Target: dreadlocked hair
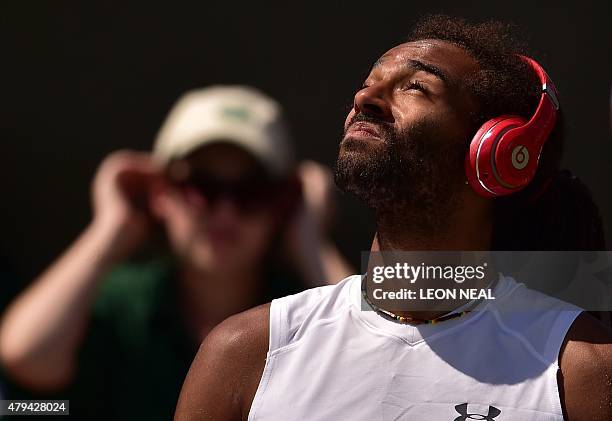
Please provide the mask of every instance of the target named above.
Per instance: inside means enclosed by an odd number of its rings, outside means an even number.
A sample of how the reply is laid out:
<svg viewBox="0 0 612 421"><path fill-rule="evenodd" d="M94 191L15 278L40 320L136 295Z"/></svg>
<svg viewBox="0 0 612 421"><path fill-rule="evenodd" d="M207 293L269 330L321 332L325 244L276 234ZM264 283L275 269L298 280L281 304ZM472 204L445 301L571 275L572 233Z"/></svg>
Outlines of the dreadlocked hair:
<svg viewBox="0 0 612 421"><path fill-rule="evenodd" d="M606 250L603 225L600 213L587 186L567 170L560 170L564 141L563 115L560 111L555 127L544 146L534 179L526 188L512 195L495 198L492 243L492 250ZM479 64L479 69L467 78L467 86L478 102L479 110L471 117L475 133L480 126L489 119L503 115L517 115L528 119L533 115L541 95L540 82L531 68L519 58L518 54L531 56L522 42L514 35L516 28L509 24L495 21L473 24L459 18L441 15L433 15L421 19L415 26L407 41L434 39L449 42L466 50Z"/></svg>

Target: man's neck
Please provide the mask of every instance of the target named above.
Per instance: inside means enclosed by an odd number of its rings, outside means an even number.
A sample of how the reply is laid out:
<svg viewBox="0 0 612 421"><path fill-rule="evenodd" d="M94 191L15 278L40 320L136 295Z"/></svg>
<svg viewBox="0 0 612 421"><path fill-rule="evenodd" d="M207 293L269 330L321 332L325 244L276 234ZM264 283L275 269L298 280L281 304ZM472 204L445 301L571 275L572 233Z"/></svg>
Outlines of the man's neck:
<svg viewBox="0 0 612 421"><path fill-rule="evenodd" d="M430 233L425 233L417 231L402 230L401 227L394 228L389 226L378 226L377 232L374 238L371 251L412 251L435 250L445 250L449 251L456 250L489 250L490 246L491 226L486 224L480 228L476 229L470 229L470 227L459 224L449 231Z"/></svg>
<svg viewBox="0 0 612 421"><path fill-rule="evenodd" d="M427 210L408 210L404 212L395 211L390 215L384 212L377 212L377 233L375 237L373 246L377 247L378 251L410 251L433 250L489 250L491 245L492 219L492 208L488 202L477 201L471 206L466 206L465 201L451 214L443 217L443 219L434 224L419 222L418 212L423 213Z"/></svg>
<svg viewBox="0 0 612 421"><path fill-rule="evenodd" d="M490 250L491 244L492 221L491 208L487 206L477 209L460 209L439 225L440 229L430 231L426 231L415 225L382 217L377 219L377 232L373 240L371 250L373 252L400 251L423 251L427 250L456 251ZM395 314L406 317L420 319L434 319L449 312L431 311L420 311L416 312L404 311L397 311ZM463 304L458 303L457 307Z"/></svg>

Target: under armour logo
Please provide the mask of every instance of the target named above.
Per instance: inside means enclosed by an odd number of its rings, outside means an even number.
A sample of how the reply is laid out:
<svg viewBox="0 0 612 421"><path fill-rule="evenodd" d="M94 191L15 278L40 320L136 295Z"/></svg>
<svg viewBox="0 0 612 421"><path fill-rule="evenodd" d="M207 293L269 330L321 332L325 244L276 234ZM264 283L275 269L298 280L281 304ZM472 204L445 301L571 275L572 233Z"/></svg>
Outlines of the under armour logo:
<svg viewBox="0 0 612 421"><path fill-rule="evenodd" d="M455 418L455 421L478 420L495 421L494 418L500 414L501 410L492 406L489 406L488 413L487 415L483 415L474 413L467 413L468 402L463 404L457 405L455 407L456 411L462 416Z"/></svg>

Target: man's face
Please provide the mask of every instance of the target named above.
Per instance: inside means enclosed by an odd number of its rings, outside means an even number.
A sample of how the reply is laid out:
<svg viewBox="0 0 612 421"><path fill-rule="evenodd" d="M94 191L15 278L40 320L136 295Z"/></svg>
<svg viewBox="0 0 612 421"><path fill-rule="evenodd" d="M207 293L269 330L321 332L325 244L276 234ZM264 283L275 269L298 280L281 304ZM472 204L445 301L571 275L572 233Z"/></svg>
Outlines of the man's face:
<svg viewBox="0 0 612 421"><path fill-rule="evenodd" d="M374 65L362 88L356 93L353 107L346 119L335 174L337 184L342 189L356 194L379 213L392 216L421 214L425 222L437 227L457 204L457 195L464 183L463 161L468 143L474 131L471 114L476 111L476 104L462 82L477 70L477 62L464 50L452 44L437 40L422 40L402 44L386 52Z"/></svg>
<svg viewBox="0 0 612 421"><path fill-rule="evenodd" d="M278 225L273 209L276 198L274 187L267 181L252 157L237 147L226 144L214 144L192 153L188 158L174 163L170 170L170 178L175 180L161 189L156 199L157 214L163 220L173 251L190 264L206 271L234 270L241 267L253 268L267 253L271 238Z"/></svg>

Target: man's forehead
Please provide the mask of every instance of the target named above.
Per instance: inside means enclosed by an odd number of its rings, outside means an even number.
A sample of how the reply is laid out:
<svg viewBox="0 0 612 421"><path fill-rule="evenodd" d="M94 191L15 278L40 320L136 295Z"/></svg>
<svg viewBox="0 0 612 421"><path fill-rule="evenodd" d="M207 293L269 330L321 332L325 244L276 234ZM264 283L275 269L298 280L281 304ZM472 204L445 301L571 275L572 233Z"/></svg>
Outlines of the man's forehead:
<svg viewBox="0 0 612 421"><path fill-rule="evenodd" d="M446 41L431 39L422 40L407 42L396 46L390 49L377 60L373 67L374 68L381 66L404 64L414 60L420 61L434 65L446 71L446 73L459 78L469 72L473 72L478 66L476 60L470 56L466 50L456 45Z"/></svg>

